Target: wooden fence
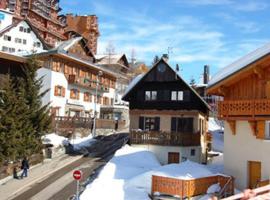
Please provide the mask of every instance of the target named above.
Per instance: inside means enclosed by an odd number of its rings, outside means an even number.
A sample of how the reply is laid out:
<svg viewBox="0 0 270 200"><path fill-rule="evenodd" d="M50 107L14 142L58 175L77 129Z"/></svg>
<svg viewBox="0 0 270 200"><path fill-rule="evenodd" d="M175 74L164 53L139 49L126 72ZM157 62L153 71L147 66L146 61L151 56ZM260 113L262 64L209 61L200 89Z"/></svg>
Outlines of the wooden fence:
<svg viewBox="0 0 270 200"><path fill-rule="evenodd" d="M157 132L152 131L140 132L131 131L130 134L131 143L134 144L149 144L162 145L179 146L177 145L186 146L199 146L200 144L200 140L201 136L200 133L184 133L164 132L159 131L161 132L155 131Z"/></svg>
<svg viewBox="0 0 270 200"><path fill-rule="evenodd" d="M152 175L152 195L153 197L156 191L160 194L164 194L169 195L178 196L182 199L183 198L187 198L204 194L206 194L207 190L210 186L214 184L219 183L221 188L222 188L222 193L219 194L220 197L227 195L233 195L234 193L234 180L232 177L219 175L208 177L200 178L189 180L184 180L180 179L157 176Z"/></svg>
<svg viewBox="0 0 270 200"><path fill-rule="evenodd" d="M52 122L52 127L55 132L62 133L72 132L76 129L89 129L93 128L93 121L91 118L79 117L61 117L57 116L59 117L53 117ZM116 121L115 120L103 119L96 119L96 128L99 129L115 129L115 125ZM120 120L119 122L118 120L118 130L120 130L124 128L125 126L125 121Z"/></svg>

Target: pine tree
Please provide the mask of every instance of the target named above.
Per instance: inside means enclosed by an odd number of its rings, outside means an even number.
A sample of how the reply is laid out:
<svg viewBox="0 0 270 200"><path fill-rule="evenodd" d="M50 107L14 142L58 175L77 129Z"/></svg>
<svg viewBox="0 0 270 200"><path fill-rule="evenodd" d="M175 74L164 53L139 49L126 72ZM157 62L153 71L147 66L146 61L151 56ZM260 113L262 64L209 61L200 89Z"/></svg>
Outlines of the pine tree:
<svg viewBox="0 0 270 200"><path fill-rule="evenodd" d="M153 60L152 65L156 64L159 60L160 60L158 55L155 55L154 59Z"/></svg>
<svg viewBox="0 0 270 200"><path fill-rule="evenodd" d="M191 76L190 82L190 86L194 87L196 83L195 79L192 77Z"/></svg>
<svg viewBox="0 0 270 200"><path fill-rule="evenodd" d="M31 149L34 153L40 152L42 148L42 144L41 137L50 130L51 124L51 119L49 115L49 105L42 105L42 98L49 91L47 90L41 92L42 86L42 78L37 78L37 71L39 67L39 63L35 57L28 58L26 65L22 68L24 69L25 81L23 82L24 88L24 92L26 103L29 108L29 118L32 124L33 128L33 132L29 133L29 137L25 137L30 140L25 142L29 145L27 149Z"/></svg>

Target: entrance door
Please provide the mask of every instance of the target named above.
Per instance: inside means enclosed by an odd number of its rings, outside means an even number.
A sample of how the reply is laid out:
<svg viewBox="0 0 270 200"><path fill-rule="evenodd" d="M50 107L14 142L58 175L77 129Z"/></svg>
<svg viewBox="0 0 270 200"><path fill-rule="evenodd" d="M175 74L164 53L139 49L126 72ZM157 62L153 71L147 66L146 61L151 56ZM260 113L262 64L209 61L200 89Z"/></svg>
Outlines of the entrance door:
<svg viewBox="0 0 270 200"><path fill-rule="evenodd" d="M168 164L173 163L179 163L179 157L180 157L178 152L169 152L168 155Z"/></svg>
<svg viewBox="0 0 270 200"><path fill-rule="evenodd" d="M248 162L249 178L249 188L251 188L251 189L256 187L257 183L257 182L261 180L261 162L251 161Z"/></svg>

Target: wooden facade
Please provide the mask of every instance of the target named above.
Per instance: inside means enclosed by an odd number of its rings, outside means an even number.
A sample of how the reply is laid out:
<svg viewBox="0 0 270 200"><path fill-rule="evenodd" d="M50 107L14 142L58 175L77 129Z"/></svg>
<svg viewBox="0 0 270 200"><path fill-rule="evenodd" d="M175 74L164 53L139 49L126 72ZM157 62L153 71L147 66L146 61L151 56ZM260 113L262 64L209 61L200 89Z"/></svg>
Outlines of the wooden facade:
<svg viewBox="0 0 270 200"><path fill-rule="evenodd" d="M218 103L218 116L220 119L228 121L230 126L233 133L235 133L235 121L240 120L248 121L253 132L258 138L263 138L264 133L265 129L261 128L260 124L264 123L270 119L270 56L267 55L248 65L237 72L233 74L213 85L208 88L208 94L212 94L222 96L224 97L224 100Z"/></svg>
<svg viewBox="0 0 270 200"><path fill-rule="evenodd" d="M165 60L162 59L149 70L147 74L140 79L122 99L129 102L130 112L130 136L132 144L147 144L167 146L201 146L201 135L206 136L207 128L207 120L209 107L199 95L180 77L177 74L167 63Z"/></svg>

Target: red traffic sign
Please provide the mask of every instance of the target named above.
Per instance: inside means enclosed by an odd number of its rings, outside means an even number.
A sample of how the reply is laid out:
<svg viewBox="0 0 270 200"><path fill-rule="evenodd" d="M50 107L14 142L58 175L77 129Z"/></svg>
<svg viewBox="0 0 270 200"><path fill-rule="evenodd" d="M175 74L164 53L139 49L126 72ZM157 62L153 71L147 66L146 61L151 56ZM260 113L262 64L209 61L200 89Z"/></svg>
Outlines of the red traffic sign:
<svg viewBox="0 0 270 200"><path fill-rule="evenodd" d="M82 177L82 172L79 170L75 170L73 173L73 178L76 180L80 180Z"/></svg>

